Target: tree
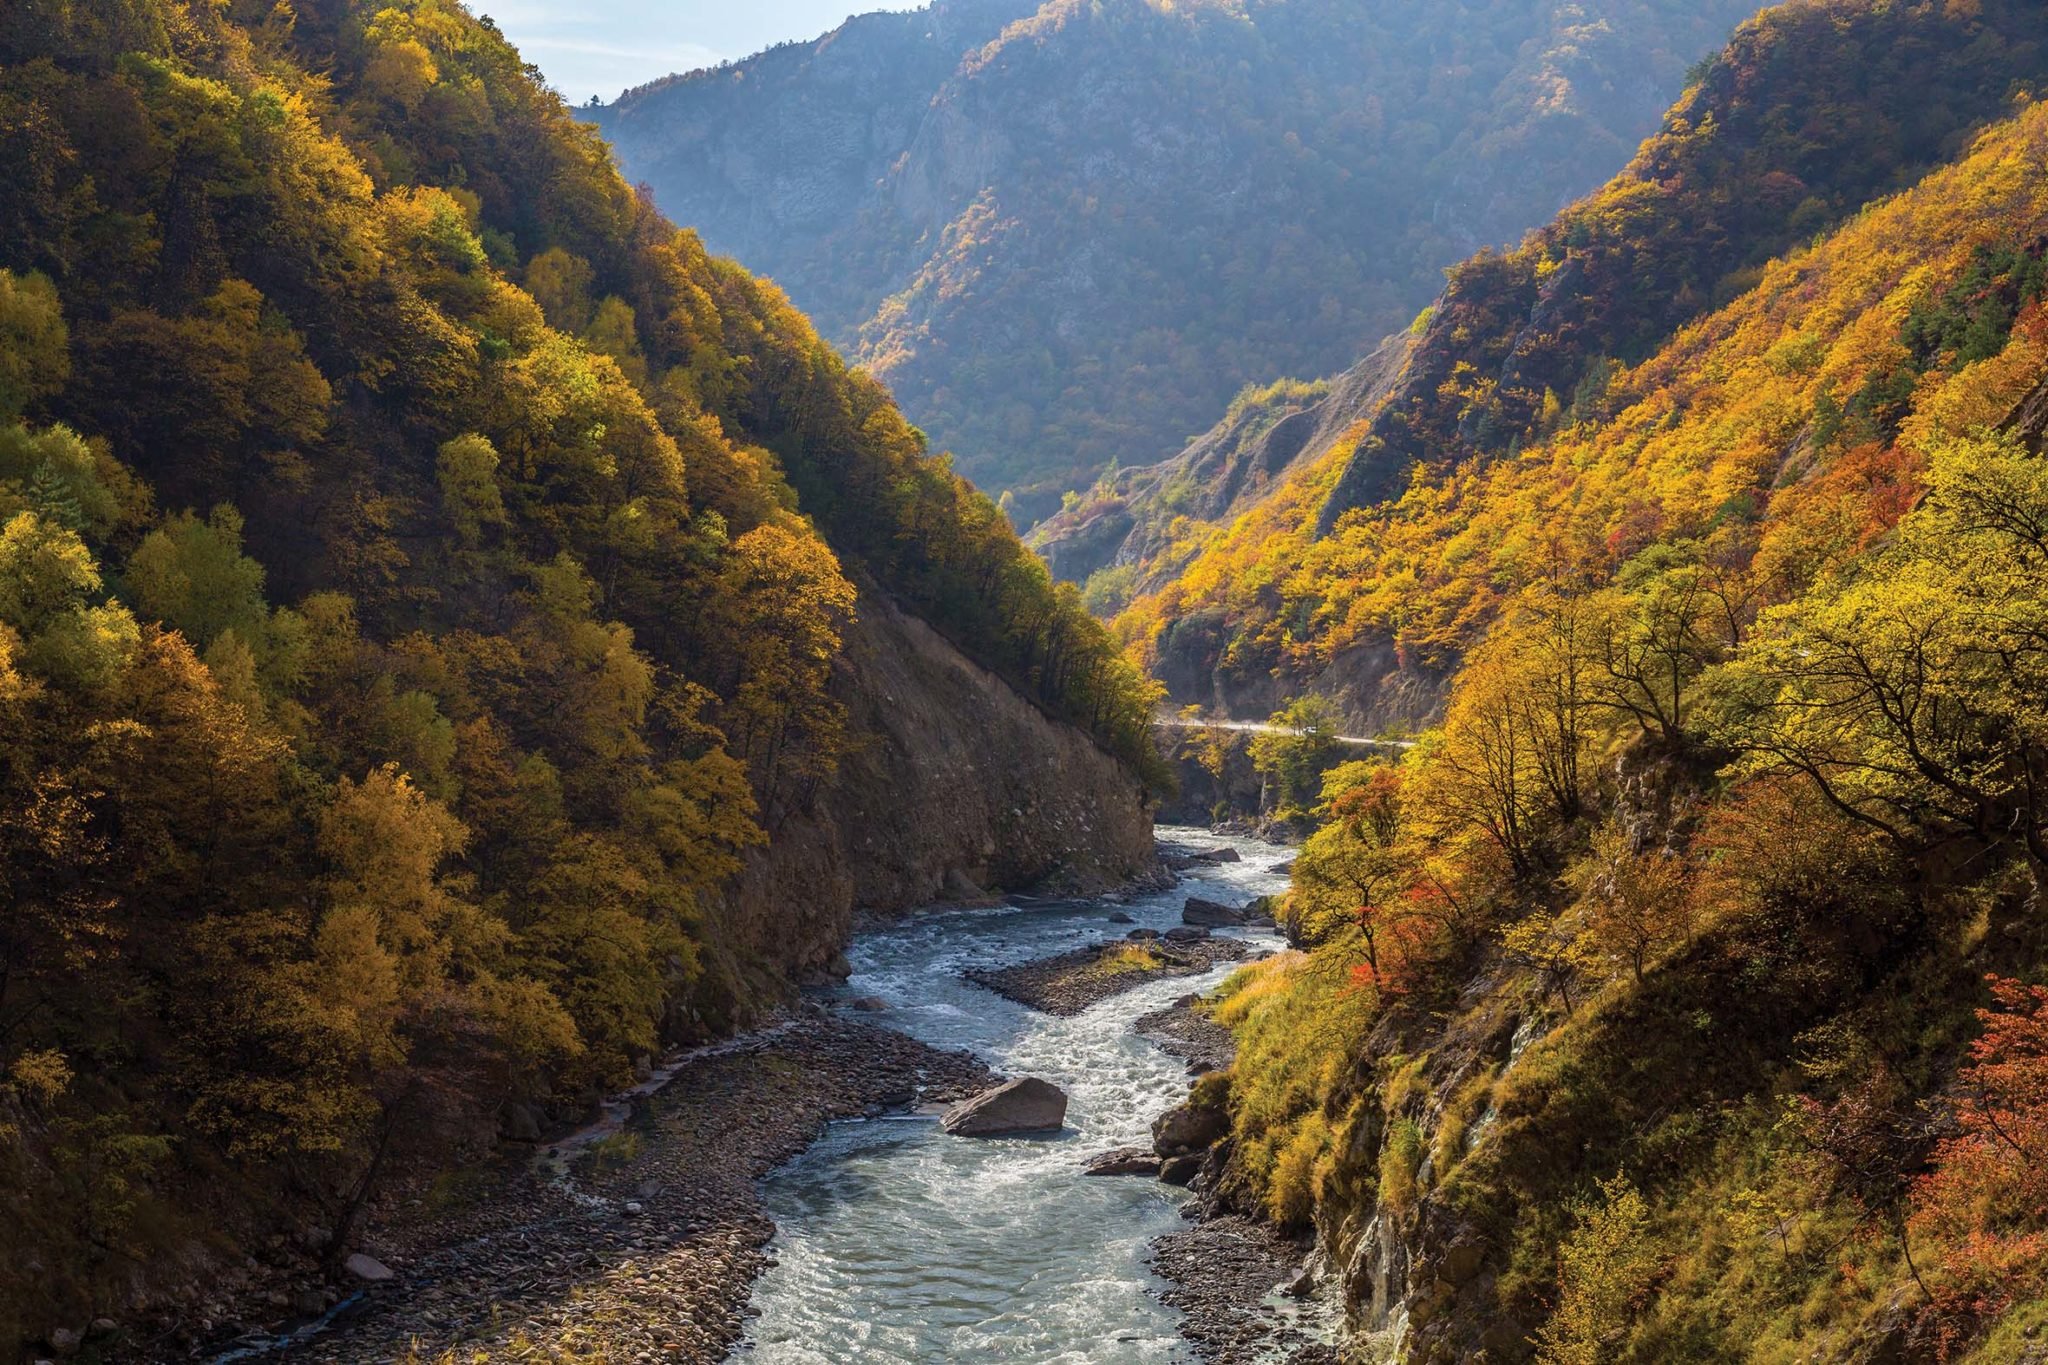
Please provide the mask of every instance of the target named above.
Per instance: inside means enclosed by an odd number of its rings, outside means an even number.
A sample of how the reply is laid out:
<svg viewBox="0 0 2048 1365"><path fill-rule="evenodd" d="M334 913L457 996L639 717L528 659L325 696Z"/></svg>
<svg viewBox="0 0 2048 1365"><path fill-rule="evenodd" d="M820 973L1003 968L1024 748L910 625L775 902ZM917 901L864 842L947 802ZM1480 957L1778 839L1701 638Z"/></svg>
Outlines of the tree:
<svg viewBox="0 0 2048 1365"><path fill-rule="evenodd" d="M32 404L60 390L70 372L68 337L56 290L48 278L34 271L22 276L0 268L0 424L19 418Z"/></svg>
<svg viewBox="0 0 2048 1365"><path fill-rule="evenodd" d="M1334 708L1322 697L1310 693L1292 701L1271 716L1268 722L1272 729L1255 734L1248 749L1254 766L1271 793L1261 801L1283 819L1305 815L1313 804L1323 773L1338 752L1336 741L1338 719Z"/></svg>
<svg viewBox="0 0 2048 1365"><path fill-rule="evenodd" d="M1650 1233L1651 1221L1647 1204L1623 1172L1599 1183L1598 1198L1578 1204L1575 1230L1559 1251L1558 1304L1537 1334L1538 1358L1545 1365L1606 1365L1645 1304L1658 1268Z"/></svg>
<svg viewBox="0 0 2048 1365"><path fill-rule="evenodd" d="M730 691L723 728L758 772L761 791L776 791L785 771L802 783L830 773L843 743L844 708L826 690L844 630L852 621L856 595L829 549L819 541L767 523L734 541L720 575L723 628L730 643Z"/></svg>
<svg viewBox="0 0 2048 1365"><path fill-rule="evenodd" d="M1801 600L1769 611L1725 675L1732 702L1716 736L1744 753L1745 771L1796 773L1810 782L1837 811L1913 849L1960 838L2019 847L2039 884L2048 887L2048 746L2038 721L2048 707L2048 466L2007 438L1976 437L1944 443L1935 453L1926 502L1901 521L1896 539L1857 574L1825 581Z"/></svg>
<svg viewBox="0 0 2048 1365"><path fill-rule="evenodd" d="M1662 950L1691 936L1690 895L1682 860L1668 850L1638 850L1625 832L1611 825L1594 833L1587 856L1574 868L1572 881L1581 895L1594 941L1604 950L1627 961L1639 985L1648 964Z"/></svg>
<svg viewBox="0 0 2048 1365"><path fill-rule="evenodd" d="M2036 1290L2048 1260L2048 988L1993 975L1987 978L1994 1004L1976 1012L1982 1028L1956 1078L1955 1133L1937 1142L1928 1171L1913 1184L1910 1231L1941 1246L1944 1280L1941 1303L1986 1318Z"/></svg>

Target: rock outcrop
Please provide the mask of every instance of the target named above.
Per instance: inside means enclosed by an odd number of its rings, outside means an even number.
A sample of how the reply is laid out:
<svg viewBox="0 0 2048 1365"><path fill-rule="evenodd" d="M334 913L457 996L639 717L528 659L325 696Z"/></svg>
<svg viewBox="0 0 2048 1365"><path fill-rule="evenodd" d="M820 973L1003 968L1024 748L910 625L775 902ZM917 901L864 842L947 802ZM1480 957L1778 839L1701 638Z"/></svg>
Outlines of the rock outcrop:
<svg viewBox="0 0 2048 1365"><path fill-rule="evenodd" d="M1057 1086L1036 1077L1022 1077L1005 1083L953 1106L940 1119L945 1131L956 1136L983 1137L1058 1131L1064 1123L1068 1097Z"/></svg>
<svg viewBox="0 0 2048 1365"><path fill-rule="evenodd" d="M1155 1150L1163 1157L1177 1157L1201 1152L1230 1132L1228 1111L1219 1105L1199 1103L1192 1099L1188 1102L1165 1111L1154 1123L1152 1130Z"/></svg>
<svg viewBox="0 0 2048 1365"><path fill-rule="evenodd" d="M827 975L851 933L857 914L895 914L945 898L959 886L1008 891L1039 887L1080 895L1124 883L1156 867L1151 815L1137 777L1078 730L1050 719L996 675L969 660L933 629L875 592L866 592L848 637L836 689L848 708L850 743L836 773L809 811L769 816L772 845L754 853L722 916L726 970L799 980Z"/></svg>

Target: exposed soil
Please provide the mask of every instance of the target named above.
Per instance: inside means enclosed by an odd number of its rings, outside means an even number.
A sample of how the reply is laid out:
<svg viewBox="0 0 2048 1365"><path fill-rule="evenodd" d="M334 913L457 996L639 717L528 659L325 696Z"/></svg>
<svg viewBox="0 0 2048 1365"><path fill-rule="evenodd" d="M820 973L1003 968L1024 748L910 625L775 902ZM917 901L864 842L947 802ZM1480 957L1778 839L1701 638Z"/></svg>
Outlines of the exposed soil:
<svg viewBox="0 0 2048 1365"><path fill-rule="evenodd" d="M1220 963L1246 960L1259 951L1249 944L1233 938L1209 938L1184 941L1153 940L1143 941L1117 940L1001 969L966 971L965 978L1009 999L1056 1016L1075 1016L1097 1002L1163 977L1197 975Z"/></svg>

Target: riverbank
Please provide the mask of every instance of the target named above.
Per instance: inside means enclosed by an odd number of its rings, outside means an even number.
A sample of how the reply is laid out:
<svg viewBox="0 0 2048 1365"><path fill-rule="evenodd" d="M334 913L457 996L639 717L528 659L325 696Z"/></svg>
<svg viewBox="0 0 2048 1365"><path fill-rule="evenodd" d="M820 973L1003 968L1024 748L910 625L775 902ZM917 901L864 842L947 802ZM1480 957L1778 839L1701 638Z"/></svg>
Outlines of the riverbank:
<svg viewBox="0 0 2048 1365"><path fill-rule="evenodd" d="M365 1237L365 1250L395 1272L392 1280L370 1286L358 1307L327 1330L290 1350L290 1359L319 1362L432 1361L453 1350L462 1362L536 1359L711 1362L723 1361L742 1338L747 1300L774 1230L760 1203L758 1179L809 1146L832 1120L872 1117L955 1100L989 1085L994 1076L980 1060L808 1006L768 1028L689 1060L615 1132L576 1151L564 1173L544 1158L515 1173L484 1177L463 1208L406 1210ZM254 1343L244 1360L279 1359L278 1343Z"/></svg>

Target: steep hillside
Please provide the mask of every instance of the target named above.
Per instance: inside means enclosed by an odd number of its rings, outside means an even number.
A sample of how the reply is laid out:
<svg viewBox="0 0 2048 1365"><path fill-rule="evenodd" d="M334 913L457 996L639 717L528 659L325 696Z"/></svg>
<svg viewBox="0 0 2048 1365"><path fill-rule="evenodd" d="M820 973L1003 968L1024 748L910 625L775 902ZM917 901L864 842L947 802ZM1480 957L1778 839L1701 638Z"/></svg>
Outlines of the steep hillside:
<svg viewBox="0 0 2048 1365"><path fill-rule="evenodd" d="M1329 374L1403 322L1437 289L1439 269L1480 246L1512 239L1620 165L1681 84L1683 71L1755 8L1742 0L1460 3L1414 0L1366 6L1331 0L1045 2L949 0L911 15L869 15L814 43L646 87L592 113L664 209L775 279L898 395L908 414L984 488L1016 490L1015 515L1033 521L1111 464L1150 464L1175 450L1246 385L1280 374Z"/></svg>
<svg viewBox="0 0 2048 1365"><path fill-rule="evenodd" d="M91 1318L284 1237L338 1259L380 1181L486 1146L510 1106L572 1114L663 1045L732 1028L838 954L852 913L1037 882L1102 885L1148 866L1151 689L982 497L931 456L876 383L848 370L774 288L707 254L627 189L597 138L536 83L495 30L453 3L124 4L0 7L0 1342Z"/></svg>
<svg viewBox="0 0 2048 1365"><path fill-rule="evenodd" d="M1307 679L1368 698L1353 716L1363 726L1418 719L1370 710L1375 681L1331 666L1349 650L1392 643L1408 658L1440 659L1460 627L1455 611L1410 618L1362 604L1350 581L1395 577L1364 569L1418 466L1434 487L1460 462L1497 460L1563 426L1604 412L1611 378L1686 320L1750 287L1758 264L1963 148L1973 129L2001 113L2014 91L2048 75L2048 20L2037 5L1872 4L1871 0L1796 0L1761 14L1713 61L1621 177L1507 254L1481 254L1454 269L1445 292L1412 330L1357 366L1328 392L1280 385L1263 409L1279 442L1261 437L1259 476L1233 488L1202 471L1211 450L1238 441L1226 425L1159 470L1125 471L1036 537L1064 574L1105 573L1090 598L1109 611L1138 595L1120 625L1183 699L1264 710Z"/></svg>
<svg viewBox="0 0 2048 1365"><path fill-rule="evenodd" d="M2038 1147L2048 1125L2048 914L2044 914L2042 626L2048 621L2048 466L2042 456L2048 365L2048 109L2025 103L1949 167L1758 271L1749 289L1676 334L1515 455L1428 471L1366 537L1328 541L1303 570L1351 595L1338 619L1392 619L1458 661L1438 720L1402 758L1328 767L1282 919L1304 951L1246 970L1216 1008L1241 1041L1234 1071L1197 1089L1196 1103L1227 1108L1234 1133L1217 1152L1217 1197L1315 1228L1357 1329L1408 1362L2022 1361L2048 1318L2048 1222Z"/></svg>

